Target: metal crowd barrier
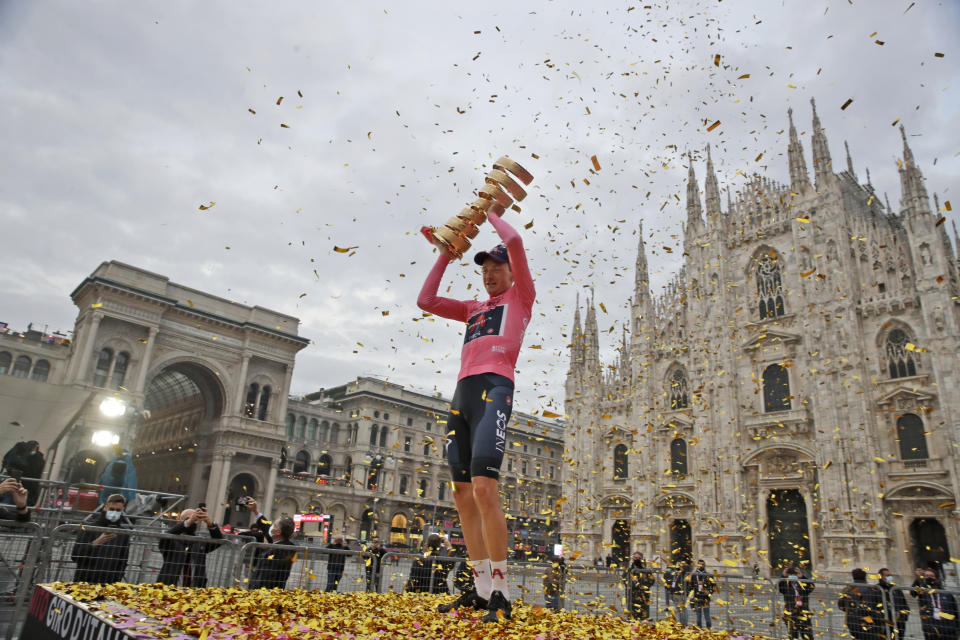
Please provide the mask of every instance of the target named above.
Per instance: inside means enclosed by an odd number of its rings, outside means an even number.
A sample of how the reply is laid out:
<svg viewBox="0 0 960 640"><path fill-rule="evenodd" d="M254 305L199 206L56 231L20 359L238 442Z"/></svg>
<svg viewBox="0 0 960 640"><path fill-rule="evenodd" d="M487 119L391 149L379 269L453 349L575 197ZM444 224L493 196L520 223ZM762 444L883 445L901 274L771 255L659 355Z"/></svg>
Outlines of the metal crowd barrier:
<svg viewBox="0 0 960 640"><path fill-rule="evenodd" d="M28 607L32 589L34 574L40 554L42 543L39 524L31 522L19 522L4 520L0 522L0 637L7 638L14 637L23 621Z"/></svg>
<svg viewBox="0 0 960 640"><path fill-rule="evenodd" d="M215 539L205 536L189 536L137 529L119 530L113 527L100 527L68 524L57 527L47 539L36 582L73 581L77 572L77 561L90 563L102 570L103 554L109 553L114 541L103 544L95 551L91 548L88 553L78 555L75 546L78 536L85 534L96 537L103 533L128 537L128 556L122 568L122 582L133 584L147 584L159 582L164 570L179 577L189 573L194 586L202 578L192 574L197 566L182 561L184 544L203 544L204 552L206 586L233 586L243 538L234 536ZM160 549L160 541L167 541L172 548L165 556Z"/></svg>
<svg viewBox="0 0 960 640"><path fill-rule="evenodd" d="M253 587L258 561L269 558L275 553L295 553L286 582L286 588L291 589L317 590L347 592L361 592L367 590L366 577L366 563L372 556L369 552L334 549L305 545L281 545L266 543L249 542L240 549L239 560L236 570L235 583L247 588ZM336 574L337 558L342 558L342 572L338 578Z"/></svg>

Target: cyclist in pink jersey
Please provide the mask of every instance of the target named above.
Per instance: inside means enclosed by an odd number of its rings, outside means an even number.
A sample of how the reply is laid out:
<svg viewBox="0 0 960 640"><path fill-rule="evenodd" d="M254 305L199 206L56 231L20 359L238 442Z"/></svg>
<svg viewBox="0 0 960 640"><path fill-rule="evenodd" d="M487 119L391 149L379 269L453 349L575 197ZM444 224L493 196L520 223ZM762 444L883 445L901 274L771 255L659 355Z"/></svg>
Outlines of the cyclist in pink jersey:
<svg viewBox="0 0 960 640"><path fill-rule="evenodd" d="M488 218L504 242L491 250L478 253L473 260L482 267L483 283L489 298L484 301L443 298L437 295L441 279L450 258L442 253L428 275L418 298L418 306L425 311L466 324L457 386L451 406L446 451L454 484L454 497L475 578L475 590L465 592L455 601L438 607L442 613L461 607L485 609L484 621L495 622L501 616L510 619L512 610L507 579L507 525L500 503L498 481L506 443L506 430L512 410L514 370L535 297L535 290L520 235L496 213L489 213Z"/></svg>

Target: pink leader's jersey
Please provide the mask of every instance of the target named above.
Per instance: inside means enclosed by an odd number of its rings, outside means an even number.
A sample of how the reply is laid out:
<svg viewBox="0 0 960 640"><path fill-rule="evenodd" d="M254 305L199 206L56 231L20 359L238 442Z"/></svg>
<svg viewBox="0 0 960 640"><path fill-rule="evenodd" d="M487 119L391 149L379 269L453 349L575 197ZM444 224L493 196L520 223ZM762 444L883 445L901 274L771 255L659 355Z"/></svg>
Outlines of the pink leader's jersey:
<svg viewBox="0 0 960 640"><path fill-rule="evenodd" d="M470 300L461 301L437 296L441 278L449 261L446 255L441 255L427 277L418 299L418 306L425 311L467 324L461 358L461 367L458 380L480 373L496 373L514 381L514 371L525 331L530 319L535 296L535 290L520 236L514 229L495 214L490 214L489 219L500 235L507 249L514 284L504 293L484 301Z"/></svg>

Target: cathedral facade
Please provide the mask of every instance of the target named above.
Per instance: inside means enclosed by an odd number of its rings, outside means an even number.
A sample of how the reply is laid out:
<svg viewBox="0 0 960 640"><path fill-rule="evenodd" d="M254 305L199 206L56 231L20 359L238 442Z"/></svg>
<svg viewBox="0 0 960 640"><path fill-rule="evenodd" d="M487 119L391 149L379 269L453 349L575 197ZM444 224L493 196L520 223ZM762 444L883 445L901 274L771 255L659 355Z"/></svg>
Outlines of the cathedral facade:
<svg viewBox="0 0 960 640"><path fill-rule="evenodd" d="M960 426L960 289L956 257L936 202L933 206L902 127L901 204L894 209L856 175L848 150L846 167L836 171L814 104L811 177L790 110L788 152L790 185L755 175L736 196L722 202L708 146L703 200L691 157L687 189L684 266L659 297L652 296L641 227L629 337L624 337L616 364L600 363L596 313L590 300L583 320L577 307L566 390L566 468L560 532L566 548L591 558L640 550L661 564L701 558L720 570L777 572L789 563L806 566L821 575L848 575L851 567L888 568L903 577L931 561L947 562L960 548L957 505Z"/></svg>

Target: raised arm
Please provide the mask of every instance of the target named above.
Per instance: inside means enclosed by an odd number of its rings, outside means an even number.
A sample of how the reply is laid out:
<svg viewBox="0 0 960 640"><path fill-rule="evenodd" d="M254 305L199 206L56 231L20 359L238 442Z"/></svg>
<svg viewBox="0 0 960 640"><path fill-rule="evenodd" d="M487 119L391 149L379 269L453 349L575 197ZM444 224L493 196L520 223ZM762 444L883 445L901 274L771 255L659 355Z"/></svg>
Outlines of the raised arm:
<svg viewBox="0 0 960 640"><path fill-rule="evenodd" d="M534 284L528 266L521 236L512 226L495 213L489 211L488 219L497 231L507 250L514 283L523 299L532 304L536 295Z"/></svg>
<svg viewBox="0 0 960 640"><path fill-rule="evenodd" d="M445 318L463 322L467 320L468 307L465 302L443 297L437 295L441 279L449 262L449 257L445 254L441 254L426 278L417 300L418 307L423 310Z"/></svg>

